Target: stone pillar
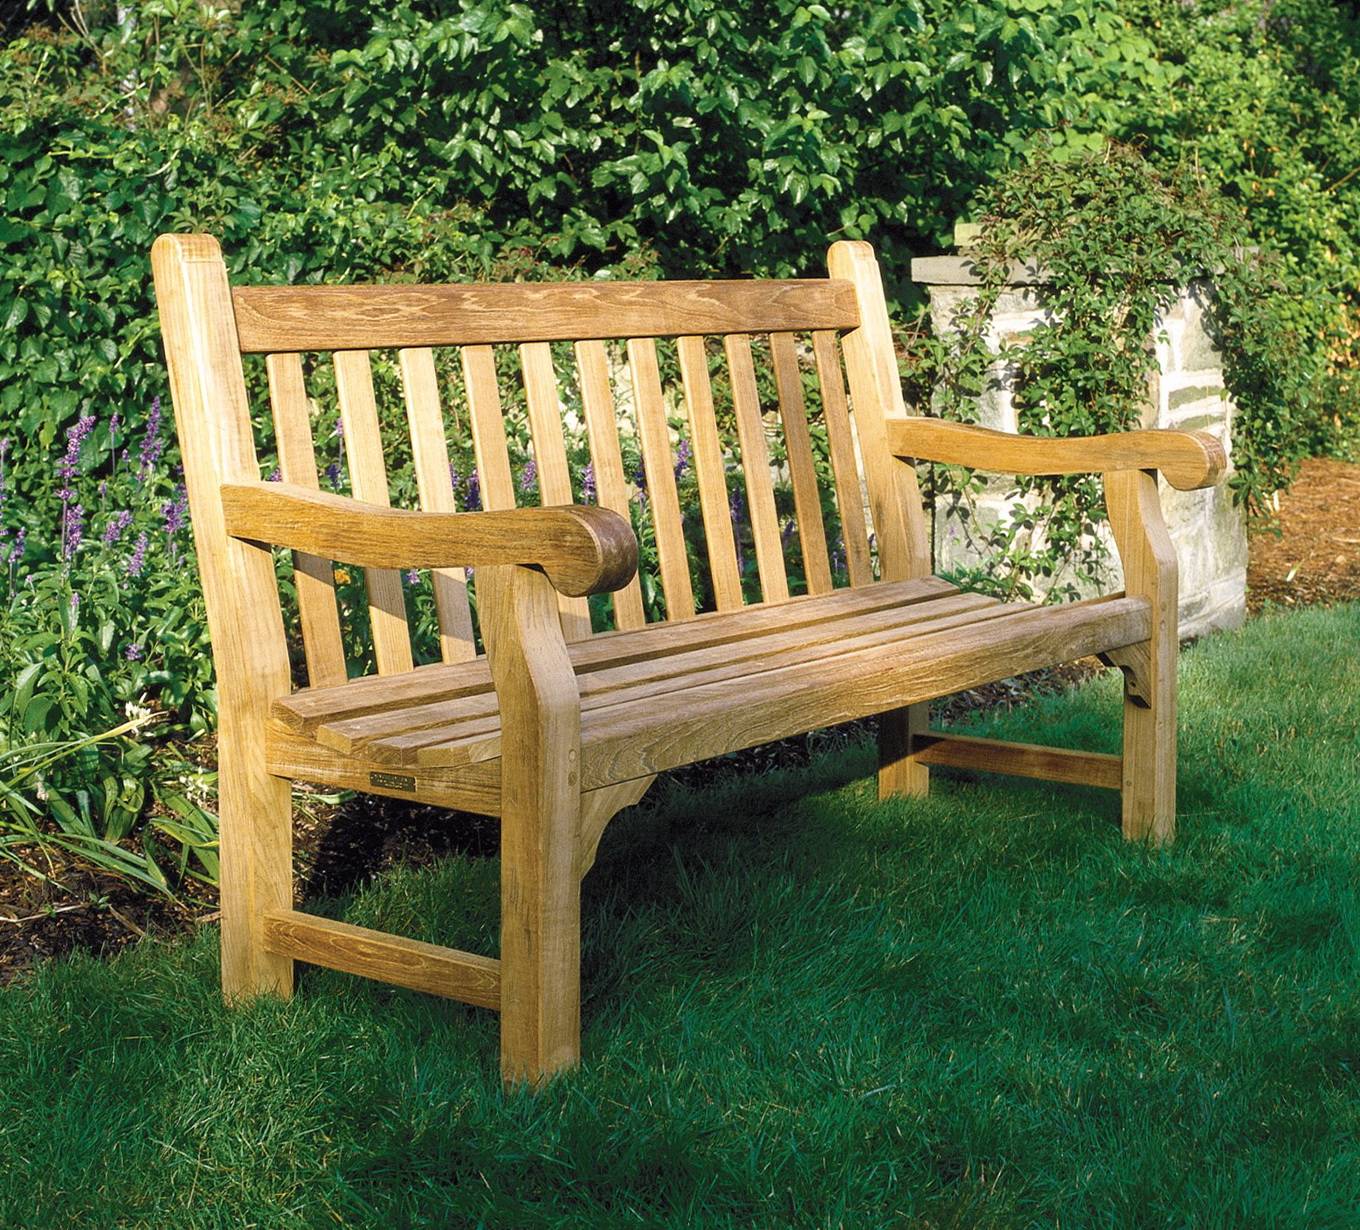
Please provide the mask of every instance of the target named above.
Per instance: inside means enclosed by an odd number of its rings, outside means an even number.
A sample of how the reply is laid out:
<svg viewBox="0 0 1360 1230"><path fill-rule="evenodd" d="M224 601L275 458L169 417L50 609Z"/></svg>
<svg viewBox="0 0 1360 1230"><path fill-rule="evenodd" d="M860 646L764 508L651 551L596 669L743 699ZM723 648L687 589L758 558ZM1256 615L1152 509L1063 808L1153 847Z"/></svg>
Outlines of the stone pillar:
<svg viewBox="0 0 1360 1230"><path fill-rule="evenodd" d="M1244 509L1235 505L1226 487L1183 493L1162 482L1160 486L1167 522L1180 561L1180 631L1184 638L1239 625L1245 620L1247 546ZM1210 287L1206 280L1187 286L1160 320L1154 343L1158 362L1142 426L1208 431L1222 439L1231 461L1231 431L1234 407L1225 389L1220 356L1204 324ZM972 510L981 528L943 506L933 511L935 571L944 574L986 568L986 552L978 531L1010 520L1016 500L1012 483L1000 477L990 480ZM928 288L932 328L942 338L955 331L956 312L977 294L978 278L966 256L921 258L912 262L912 279ZM994 353L1051 316L1040 300L1039 287L1047 280L1044 271L1029 265L1016 265L1010 284L1000 294L988 328L987 343ZM988 387L979 399L976 421L983 426L1014 433L1019 429L1013 395L1016 373L999 359L992 367ZM1111 563L1103 591L1122 586L1117 557L1102 527ZM1051 589L1073 578L1057 576L1046 583ZM1033 582L1040 597L1046 592L1044 577Z"/></svg>

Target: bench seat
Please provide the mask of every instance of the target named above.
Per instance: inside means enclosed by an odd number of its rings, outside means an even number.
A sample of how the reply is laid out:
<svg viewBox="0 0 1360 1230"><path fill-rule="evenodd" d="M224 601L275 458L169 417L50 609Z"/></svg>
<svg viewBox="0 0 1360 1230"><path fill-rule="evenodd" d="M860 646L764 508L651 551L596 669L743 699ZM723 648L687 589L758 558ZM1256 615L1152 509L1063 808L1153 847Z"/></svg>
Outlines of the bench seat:
<svg viewBox="0 0 1360 1230"><path fill-rule="evenodd" d="M964 592L934 577L851 589L594 637L568 646L581 697L582 787L596 789L798 733L924 701L1068 658L1112 650L1146 640L1151 620L1147 600L1115 595L1054 610ZM302 689L275 702L270 716L280 744L293 756L298 740L315 741L319 757L391 767L390 780L406 773L412 795L419 795L421 772L489 765L500 756L500 711L485 657L463 663L422 667L403 675L366 677L339 686Z"/></svg>

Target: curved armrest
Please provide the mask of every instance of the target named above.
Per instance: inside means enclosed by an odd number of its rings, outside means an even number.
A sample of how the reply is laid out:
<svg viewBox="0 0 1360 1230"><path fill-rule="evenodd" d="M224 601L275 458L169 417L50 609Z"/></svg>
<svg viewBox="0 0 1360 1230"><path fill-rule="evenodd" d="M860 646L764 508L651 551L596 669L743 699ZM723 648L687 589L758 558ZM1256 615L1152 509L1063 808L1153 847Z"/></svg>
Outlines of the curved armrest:
<svg viewBox="0 0 1360 1230"><path fill-rule="evenodd" d="M1015 474L1052 475L1158 469L1173 487L1188 490L1213 486L1222 480L1228 464L1222 444L1209 433L1166 430L1143 430L1081 438L1053 438L1024 436L933 418L888 419L887 434L889 449L897 456Z"/></svg>
<svg viewBox="0 0 1360 1230"><path fill-rule="evenodd" d="M233 537L266 543L366 567L393 568L505 565L523 565L540 567L560 593L575 596L618 590L632 578L637 568L637 542L630 526L619 515L602 507L572 505L499 511L448 513L395 509L284 482L225 483L220 490L226 530Z"/></svg>

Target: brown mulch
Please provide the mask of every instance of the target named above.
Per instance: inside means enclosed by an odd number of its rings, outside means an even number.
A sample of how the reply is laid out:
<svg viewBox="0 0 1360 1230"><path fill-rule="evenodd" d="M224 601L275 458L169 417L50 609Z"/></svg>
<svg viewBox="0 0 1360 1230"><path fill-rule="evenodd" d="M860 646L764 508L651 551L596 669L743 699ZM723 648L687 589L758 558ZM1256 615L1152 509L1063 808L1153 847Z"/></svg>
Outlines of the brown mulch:
<svg viewBox="0 0 1360 1230"><path fill-rule="evenodd" d="M1268 604L1281 606L1324 605L1360 600L1360 464L1330 459L1306 460L1295 483L1280 497L1279 534L1263 529L1251 539L1248 576L1248 605L1253 614Z"/></svg>
<svg viewBox="0 0 1360 1230"><path fill-rule="evenodd" d="M217 920L212 890L196 888L196 900L186 905L145 893L76 859L53 852L41 865L53 882L41 882L8 862L0 861L0 985L41 959L83 950L107 956L146 936L165 938ZM301 897L342 895L395 865L427 865L455 852L486 858L497 853L497 821L393 800L359 797L337 806L302 795L296 825L295 873ZM1360 600L1360 465L1316 458L1305 463L1296 482L1280 499L1279 534L1266 530L1252 536L1248 580L1248 607L1323 605ZM861 723L782 742L668 775L679 784L698 788L718 776L743 775L806 764L829 747L854 741L867 726ZM996 683L952 698L937 707L935 717L947 723L981 709L1010 708L1040 691L1063 690L1099 670L1093 659Z"/></svg>

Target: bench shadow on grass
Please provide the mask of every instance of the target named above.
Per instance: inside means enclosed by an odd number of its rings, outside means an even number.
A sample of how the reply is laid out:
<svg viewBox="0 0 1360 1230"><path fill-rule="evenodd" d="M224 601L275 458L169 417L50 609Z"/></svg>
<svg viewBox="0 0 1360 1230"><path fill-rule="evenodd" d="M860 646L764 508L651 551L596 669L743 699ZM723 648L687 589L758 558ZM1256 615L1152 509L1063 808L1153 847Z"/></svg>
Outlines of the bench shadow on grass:
<svg viewBox="0 0 1360 1230"><path fill-rule="evenodd" d="M613 945L627 931L626 919L662 900L678 906L684 922L687 957L707 961L710 974L749 959L750 901L742 896L745 876L721 876L725 866L740 858L751 877L790 858L817 861L796 851L806 837L782 813L805 800L858 784L871 798L876 764L872 722L860 722L772 744L662 775L641 803L622 812L610 823L582 889L583 989L586 1027L626 986L630 962ZM358 797L338 809L314 851L302 895L307 909L352 922L490 955L498 951L497 819L374 797ZM1016 790L1017 815L1030 811L1039 796L1050 810L1070 813L1076 839L1092 816L1098 826L1119 827L1119 801L1114 792L947 768L932 769L932 805L945 811L954 806L959 788L1010 783ZM1092 716L1083 712L1074 719L1062 708L1055 730L1010 730L1006 736L1081 748L1108 741L1108 731L1091 731ZM423 873L437 862L458 890L429 898ZM984 713L958 729L991 729L995 718ZM1074 692L1054 693L1055 704L1070 706ZM1192 807L1208 792L1194 789L1186 800ZM303 984L321 973L300 967Z"/></svg>

